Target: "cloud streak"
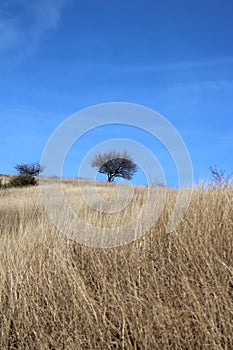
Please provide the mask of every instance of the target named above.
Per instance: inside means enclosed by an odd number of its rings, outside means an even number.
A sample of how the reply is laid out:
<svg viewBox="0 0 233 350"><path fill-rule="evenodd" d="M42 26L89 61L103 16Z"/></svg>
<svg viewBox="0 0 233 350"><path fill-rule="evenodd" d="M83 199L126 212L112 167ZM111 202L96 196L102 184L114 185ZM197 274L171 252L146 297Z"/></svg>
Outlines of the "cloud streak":
<svg viewBox="0 0 233 350"><path fill-rule="evenodd" d="M198 61L189 61L165 63L160 63L152 65L130 66L125 68L129 73L142 72L164 71L175 70L191 69L198 68L203 68L211 66L213 67L216 66L229 64L233 64L233 57L221 57L223 58Z"/></svg>
<svg viewBox="0 0 233 350"><path fill-rule="evenodd" d="M0 4L0 54L5 55L9 53L13 53L21 56L30 53L36 49L42 35L48 31L56 27L60 19L62 8L68 0L43 0L37 1L33 0L9 1Z"/></svg>
<svg viewBox="0 0 233 350"><path fill-rule="evenodd" d="M148 63L148 64L143 63L138 65L133 63L129 64L102 62L89 62L85 63L81 62L75 62L72 67L74 71L82 72L83 74L90 73L90 71L98 72L102 74L104 72L113 75L125 74L129 75L142 74L165 73L175 72L180 71L191 71L196 70L196 71L207 68L214 69L218 69L224 67L224 69L232 69L233 63L233 56L225 56L225 57L202 60L191 61L167 62L156 62L153 64ZM220 83L221 87L228 86L229 79L222 79Z"/></svg>

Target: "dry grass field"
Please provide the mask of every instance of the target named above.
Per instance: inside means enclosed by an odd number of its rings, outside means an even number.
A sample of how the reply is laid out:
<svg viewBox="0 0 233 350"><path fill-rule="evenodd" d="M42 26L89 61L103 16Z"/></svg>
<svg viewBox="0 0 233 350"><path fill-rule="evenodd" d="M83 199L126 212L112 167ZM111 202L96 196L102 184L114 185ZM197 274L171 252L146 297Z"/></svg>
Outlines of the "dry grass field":
<svg viewBox="0 0 233 350"><path fill-rule="evenodd" d="M121 247L106 249L88 247L71 240L56 230L42 206L39 186L28 188L13 188L0 190L0 350L17 349L39 350L120 349L150 350L163 349L233 349L233 188L217 189L206 189L201 187L194 189L188 212L177 229L171 234L166 234L166 224L176 196L176 190L168 190L166 205L157 222L146 235L132 243ZM64 191L72 206L83 207L79 212L85 221L92 221L101 227L107 225L112 226L120 224L126 215L108 214L103 215L91 209L83 202L76 182L67 180L64 184ZM139 211L146 189L137 188L129 211L132 216ZM98 190L108 202L113 198L116 190L114 185L98 184ZM90 183L84 181L81 185L92 191Z"/></svg>

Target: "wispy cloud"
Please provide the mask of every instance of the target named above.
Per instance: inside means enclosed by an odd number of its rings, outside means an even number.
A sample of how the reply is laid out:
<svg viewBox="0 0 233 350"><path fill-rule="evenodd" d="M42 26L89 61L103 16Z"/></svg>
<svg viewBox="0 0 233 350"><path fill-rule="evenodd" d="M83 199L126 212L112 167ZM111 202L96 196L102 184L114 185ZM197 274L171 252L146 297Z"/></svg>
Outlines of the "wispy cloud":
<svg viewBox="0 0 233 350"><path fill-rule="evenodd" d="M62 7L68 0L42 0L38 1L34 0L25 0L17 1L9 0L5 2L1 2L0 7L0 54L3 55L12 52L16 53L20 55L24 55L34 50L37 46L42 35L46 33L47 31L56 27L60 19Z"/></svg>
<svg viewBox="0 0 233 350"><path fill-rule="evenodd" d="M149 72L177 70L189 69L211 67L230 64L233 64L233 57L229 56L231 57L225 57L214 59L195 61L186 61L176 62L158 63L151 65L152 64L144 65L138 65L127 66L123 67L124 70L130 73L136 73L134 72L140 73Z"/></svg>
<svg viewBox="0 0 233 350"><path fill-rule="evenodd" d="M80 70L84 74L91 71L98 72L107 72L112 75L127 74L131 75L136 74L148 74L168 72L184 71L195 70L199 70L207 68L214 69L218 69L224 67L227 69L232 69L233 63L233 56L226 56L221 58L191 61L167 62L156 62L152 64L150 63L137 64L133 63L129 64L119 64L116 62L111 63L107 62L88 62L84 63L74 62L72 68L73 70L77 70L80 74ZM220 85L224 84L223 79ZM225 80L225 84L227 84L227 80Z"/></svg>

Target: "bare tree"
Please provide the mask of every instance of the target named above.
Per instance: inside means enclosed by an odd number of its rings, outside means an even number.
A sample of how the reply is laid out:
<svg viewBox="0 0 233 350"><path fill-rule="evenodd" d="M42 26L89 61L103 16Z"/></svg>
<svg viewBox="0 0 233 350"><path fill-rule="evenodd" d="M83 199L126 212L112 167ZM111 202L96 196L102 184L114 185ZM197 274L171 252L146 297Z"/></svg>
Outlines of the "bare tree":
<svg viewBox="0 0 233 350"><path fill-rule="evenodd" d="M14 168L18 171L19 175L40 176L38 174L44 170L43 166L41 166L37 161L36 163L28 164L20 163L22 164L17 164Z"/></svg>
<svg viewBox="0 0 233 350"><path fill-rule="evenodd" d="M124 179L131 180L133 176L137 171L137 166L134 162L129 154L125 151L121 153L114 151L109 151L111 152L98 153L91 163L91 166L97 168L99 173L107 175L107 182L113 182L115 178L119 177Z"/></svg>
<svg viewBox="0 0 233 350"><path fill-rule="evenodd" d="M211 173L211 183L212 187L216 188L219 187L225 187L232 183L233 177L233 172L226 172L226 170L220 169L215 165L214 166L210 166L209 169Z"/></svg>

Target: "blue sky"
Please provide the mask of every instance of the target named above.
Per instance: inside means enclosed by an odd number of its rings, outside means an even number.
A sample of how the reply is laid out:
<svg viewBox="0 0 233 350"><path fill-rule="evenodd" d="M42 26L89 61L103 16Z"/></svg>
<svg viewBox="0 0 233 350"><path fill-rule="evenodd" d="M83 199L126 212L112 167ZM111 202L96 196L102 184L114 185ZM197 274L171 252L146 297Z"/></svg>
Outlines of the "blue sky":
<svg viewBox="0 0 233 350"><path fill-rule="evenodd" d="M179 0L136 1L110 0L39 0L8 0L0 2L0 116L1 120L0 137L1 154L0 163L0 173L14 173L14 164L23 162L28 163L40 160L44 147L52 132L69 116L85 108L98 104L118 101L140 104L155 110L169 120L184 139L192 160L195 180L206 179L209 174L208 167L214 164L226 170L232 170L233 136L233 2L229 0L207 0L203 1ZM73 146L64 164L63 176L77 176L77 168L91 147L95 147L95 142L102 142L114 137L130 137L143 144L152 151L159 160L164 172L167 185L177 186L177 176L171 158L158 141L132 130L128 134L125 128L110 128L96 134L87 134L81 143ZM145 179L139 173L134 183L144 183Z"/></svg>

